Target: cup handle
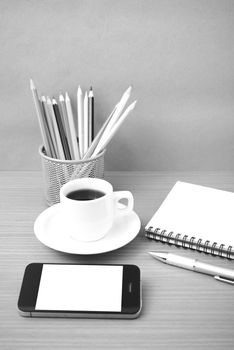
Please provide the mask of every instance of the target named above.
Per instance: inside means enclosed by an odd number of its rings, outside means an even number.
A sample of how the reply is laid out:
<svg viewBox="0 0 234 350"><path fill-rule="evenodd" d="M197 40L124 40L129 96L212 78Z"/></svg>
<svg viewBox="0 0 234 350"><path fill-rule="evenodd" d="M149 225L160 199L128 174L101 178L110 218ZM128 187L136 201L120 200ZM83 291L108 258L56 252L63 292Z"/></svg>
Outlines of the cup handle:
<svg viewBox="0 0 234 350"><path fill-rule="evenodd" d="M133 209L134 205L134 199L132 193L129 191L115 191L117 192L113 192L114 199L117 212L122 214L125 215L129 214ZM127 206L122 208L118 208L118 202L122 199L127 199L128 201Z"/></svg>

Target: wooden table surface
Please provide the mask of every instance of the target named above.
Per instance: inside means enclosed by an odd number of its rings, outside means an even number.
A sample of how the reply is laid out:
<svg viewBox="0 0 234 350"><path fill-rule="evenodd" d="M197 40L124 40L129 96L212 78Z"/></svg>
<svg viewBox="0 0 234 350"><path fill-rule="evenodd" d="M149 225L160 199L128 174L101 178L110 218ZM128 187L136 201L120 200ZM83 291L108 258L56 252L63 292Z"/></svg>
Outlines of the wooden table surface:
<svg viewBox="0 0 234 350"><path fill-rule="evenodd" d="M142 221L142 228L136 239L126 246L115 251L99 255L87 256L71 255L55 251L42 245L35 237L33 231L33 224L39 213L46 209L43 191L43 182L41 172L0 172L0 189L1 193L0 212L0 349L105 349L234 349L234 286L219 282L211 277L166 265L151 258L146 252L155 249L160 249L195 258L224 267L233 267L234 262L196 252L149 241L144 236L144 227L176 181L180 180L227 190L234 191L234 172L110 172L106 174L106 179L112 182L115 190L131 190L135 199L135 210ZM17 314L17 301L25 266L32 262L49 262L137 264L141 268L143 283L143 308L140 317L134 320L57 319L23 318Z"/></svg>

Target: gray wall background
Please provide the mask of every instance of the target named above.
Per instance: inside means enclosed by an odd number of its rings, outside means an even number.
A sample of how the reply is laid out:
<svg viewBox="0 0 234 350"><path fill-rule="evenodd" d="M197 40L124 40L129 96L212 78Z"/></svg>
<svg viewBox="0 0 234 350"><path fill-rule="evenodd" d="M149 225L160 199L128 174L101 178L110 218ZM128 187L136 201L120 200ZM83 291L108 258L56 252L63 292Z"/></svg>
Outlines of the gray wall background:
<svg viewBox="0 0 234 350"><path fill-rule="evenodd" d="M32 77L41 93L57 96L60 91L68 90L74 103L78 84L87 90L91 84L94 89L96 101L96 130L99 128L126 88L131 84L134 88L132 99L139 100L136 109L119 131L109 147L106 158L106 169L113 170L203 170L234 169L234 1L221 0L141 0L102 0L98 1L62 0L37 1L33 0L0 0L0 46L1 50L0 79L0 169L7 170L21 169L40 169L40 161L37 150L41 140L29 86L29 78Z"/></svg>

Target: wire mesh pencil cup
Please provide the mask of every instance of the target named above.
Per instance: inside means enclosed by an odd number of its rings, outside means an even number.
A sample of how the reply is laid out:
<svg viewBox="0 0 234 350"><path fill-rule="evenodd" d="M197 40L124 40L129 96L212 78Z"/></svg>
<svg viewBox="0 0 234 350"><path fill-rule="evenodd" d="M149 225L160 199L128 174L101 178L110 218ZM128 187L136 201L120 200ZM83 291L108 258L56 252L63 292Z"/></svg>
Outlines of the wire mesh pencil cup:
<svg viewBox="0 0 234 350"><path fill-rule="evenodd" d="M105 150L101 152L98 156L90 159L77 161L78 160L61 160L52 158L47 156L44 146L39 146L39 154L41 158L42 164L43 175L45 188L45 193L46 203L50 206L60 202L59 193L62 186L69 181L79 178L87 177L96 178L104 178L104 160Z"/></svg>

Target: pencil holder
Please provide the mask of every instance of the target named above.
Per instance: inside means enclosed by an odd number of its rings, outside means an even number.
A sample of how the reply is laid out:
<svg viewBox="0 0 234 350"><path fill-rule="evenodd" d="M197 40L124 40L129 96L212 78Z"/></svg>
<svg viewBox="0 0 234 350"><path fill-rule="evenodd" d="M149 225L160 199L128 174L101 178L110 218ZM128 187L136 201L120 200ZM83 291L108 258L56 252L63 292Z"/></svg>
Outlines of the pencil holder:
<svg viewBox="0 0 234 350"><path fill-rule="evenodd" d="M74 179L86 177L97 178L104 178L104 160L105 150L103 151L97 156L91 159L76 161L78 160L61 160L52 158L47 156L44 146L39 146L39 153L41 158L45 190L46 203L50 206L60 202L59 193L62 186L69 181Z"/></svg>

